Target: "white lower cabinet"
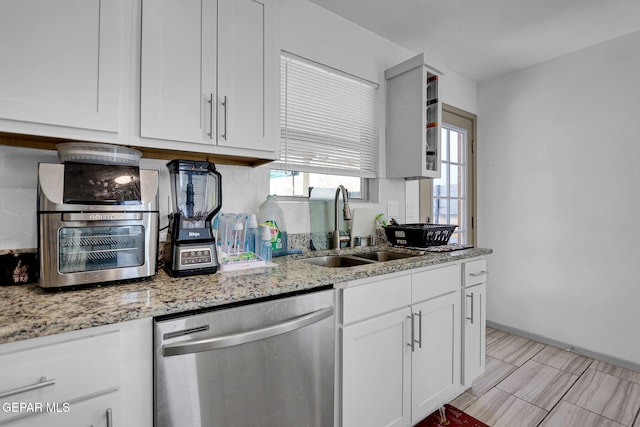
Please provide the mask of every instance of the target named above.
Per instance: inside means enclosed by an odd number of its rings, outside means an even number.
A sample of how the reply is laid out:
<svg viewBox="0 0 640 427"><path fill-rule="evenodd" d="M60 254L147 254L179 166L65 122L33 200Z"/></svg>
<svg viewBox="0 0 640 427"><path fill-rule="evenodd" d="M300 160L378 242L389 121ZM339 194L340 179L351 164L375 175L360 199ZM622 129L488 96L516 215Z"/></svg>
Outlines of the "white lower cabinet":
<svg viewBox="0 0 640 427"><path fill-rule="evenodd" d="M486 260L480 259L464 263L463 268L464 273L463 284L463 320L464 324L463 333L463 363L462 382L467 387L471 386L472 382L484 372L485 368L486 326L486 283L487 277Z"/></svg>
<svg viewBox="0 0 640 427"><path fill-rule="evenodd" d="M411 422L416 423L461 392L460 369L461 328L460 323L460 297L461 271L459 263L412 274L412 307L415 339L412 354L412 403Z"/></svg>
<svg viewBox="0 0 640 427"><path fill-rule="evenodd" d="M118 393L111 393L82 401L69 403L67 407L67 402L62 403L56 402L57 407L49 409L45 408L45 412L18 417L12 421L8 421L7 426L14 427L40 427L44 426L51 427L86 426L97 427L108 427L124 425L121 421L120 412L120 397Z"/></svg>
<svg viewBox="0 0 640 427"><path fill-rule="evenodd" d="M464 351L463 382L465 386L471 386L471 383L484 372L485 368L486 326L486 284L481 284L468 288L464 289L465 304L464 333Z"/></svg>
<svg viewBox="0 0 640 427"><path fill-rule="evenodd" d="M459 292L455 291L445 295L413 305L414 319L416 313L421 313L422 330L420 338L421 346L416 344L412 357L412 412L411 423L417 423L443 404L447 402L460 393L460 307Z"/></svg>
<svg viewBox="0 0 640 427"><path fill-rule="evenodd" d="M460 301L461 276L459 263L406 274L393 274L379 278L347 283L341 291L340 354L340 370L339 389L341 393L340 422L343 427L408 426L412 425L461 392L460 371L461 326Z"/></svg>
<svg viewBox="0 0 640 427"><path fill-rule="evenodd" d="M410 374L411 354L406 348L409 324L407 320L410 315L410 308L405 308L342 328L342 337L343 353L342 357L343 371L342 386L343 398L342 426L407 426L410 421Z"/></svg>
<svg viewBox="0 0 640 427"><path fill-rule="evenodd" d="M150 427L152 422L152 398L151 319L143 319L120 324L98 327L0 345L0 424L13 427L60 426L123 426Z"/></svg>

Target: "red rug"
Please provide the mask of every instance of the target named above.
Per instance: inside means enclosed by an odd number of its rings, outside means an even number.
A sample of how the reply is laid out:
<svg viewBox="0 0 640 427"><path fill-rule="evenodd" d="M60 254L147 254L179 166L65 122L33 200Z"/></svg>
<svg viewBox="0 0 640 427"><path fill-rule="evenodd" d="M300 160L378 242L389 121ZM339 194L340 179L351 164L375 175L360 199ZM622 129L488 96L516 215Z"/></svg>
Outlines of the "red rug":
<svg viewBox="0 0 640 427"><path fill-rule="evenodd" d="M417 424L413 427L447 427L445 426L453 427L457 426L470 427L491 427L486 424L468 415L462 411L446 403L443 408L445 410L437 410ZM444 412L445 419L442 421L441 412Z"/></svg>

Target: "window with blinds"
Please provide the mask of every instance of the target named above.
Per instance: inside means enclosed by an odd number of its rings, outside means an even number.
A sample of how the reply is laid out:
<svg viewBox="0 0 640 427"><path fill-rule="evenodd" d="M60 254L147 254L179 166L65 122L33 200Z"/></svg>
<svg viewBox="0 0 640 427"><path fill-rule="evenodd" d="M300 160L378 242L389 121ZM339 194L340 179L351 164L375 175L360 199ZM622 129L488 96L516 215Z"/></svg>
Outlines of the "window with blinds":
<svg viewBox="0 0 640 427"><path fill-rule="evenodd" d="M281 121L280 160L275 163L275 168L290 171L309 172L367 178L377 177L378 143L376 101L379 85L282 51L281 60Z"/></svg>

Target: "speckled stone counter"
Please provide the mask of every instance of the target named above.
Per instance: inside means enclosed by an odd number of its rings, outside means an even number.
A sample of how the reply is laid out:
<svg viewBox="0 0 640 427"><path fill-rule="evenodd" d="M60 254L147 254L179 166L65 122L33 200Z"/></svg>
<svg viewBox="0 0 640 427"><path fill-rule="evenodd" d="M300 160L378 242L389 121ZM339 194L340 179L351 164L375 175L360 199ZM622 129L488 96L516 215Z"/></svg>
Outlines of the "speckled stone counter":
<svg viewBox="0 0 640 427"><path fill-rule="evenodd" d="M184 278L171 278L162 270L152 279L125 284L100 286L74 290L50 291L30 285L0 287L0 344L147 317L152 317L201 309L331 285L343 282L486 255L492 253L491 249L475 248L445 253L431 253L403 259L344 268L329 268L302 262L303 256L287 256L273 259L277 266L273 267ZM386 247L385 250L421 254L418 252ZM321 256L336 253L332 251L319 251L311 256ZM370 247L359 251L370 251L383 248ZM350 248L339 252L345 254L354 253Z"/></svg>

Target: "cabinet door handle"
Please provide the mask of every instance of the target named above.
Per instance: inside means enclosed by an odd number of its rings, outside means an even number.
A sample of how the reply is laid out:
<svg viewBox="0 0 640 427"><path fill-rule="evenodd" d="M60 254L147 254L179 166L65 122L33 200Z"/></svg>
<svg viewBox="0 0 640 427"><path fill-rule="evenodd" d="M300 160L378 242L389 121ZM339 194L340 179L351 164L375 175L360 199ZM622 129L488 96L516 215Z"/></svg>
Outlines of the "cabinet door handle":
<svg viewBox="0 0 640 427"><path fill-rule="evenodd" d="M466 297L471 299L470 305L471 309L471 317L466 317L466 319L471 321L471 324L475 323L474 322L474 294L472 291L471 294L467 295L466 296Z"/></svg>
<svg viewBox="0 0 640 427"><path fill-rule="evenodd" d="M411 351L414 352L415 350L415 330L414 317L413 313L409 316L406 317L411 320L411 336L410 343L406 344L410 347L411 347Z"/></svg>
<svg viewBox="0 0 640 427"><path fill-rule="evenodd" d="M214 94L210 92L210 96L208 102L210 105L210 123L208 135L210 139L214 139L214 125L215 109Z"/></svg>
<svg viewBox="0 0 640 427"><path fill-rule="evenodd" d="M226 142L228 139L228 116L229 112L228 97L224 95L224 100L222 104L224 107L224 134L223 132L222 136Z"/></svg>
<svg viewBox="0 0 640 427"><path fill-rule="evenodd" d="M416 342L418 343L419 348L422 348L422 312L421 310L417 313L418 319L419 317L419 322L418 327L419 325L418 332L419 330L418 334L419 338Z"/></svg>
<svg viewBox="0 0 640 427"><path fill-rule="evenodd" d="M25 386L3 392L0 392L0 400L10 396L42 388L54 385L56 380L54 379L49 379L49 380L45 377L41 377L39 382Z"/></svg>
<svg viewBox="0 0 640 427"><path fill-rule="evenodd" d="M488 271L483 270L478 273L470 273L469 275L472 277L478 277L489 274L489 271Z"/></svg>
<svg viewBox="0 0 640 427"><path fill-rule="evenodd" d="M109 408L106 411L106 427L113 427L113 423L112 410L113 409Z"/></svg>

